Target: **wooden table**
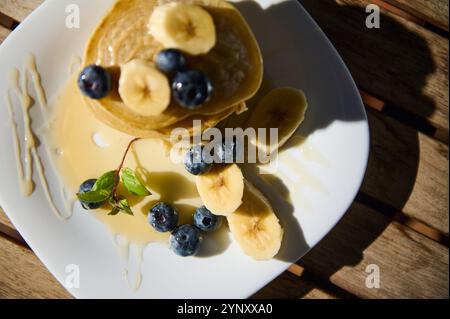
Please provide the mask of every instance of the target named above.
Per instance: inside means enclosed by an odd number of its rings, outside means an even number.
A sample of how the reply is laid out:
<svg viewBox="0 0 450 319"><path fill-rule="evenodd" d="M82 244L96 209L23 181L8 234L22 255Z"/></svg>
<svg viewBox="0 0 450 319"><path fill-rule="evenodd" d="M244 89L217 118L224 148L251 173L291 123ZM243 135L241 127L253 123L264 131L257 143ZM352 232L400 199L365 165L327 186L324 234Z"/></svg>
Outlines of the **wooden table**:
<svg viewBox="0 0 450 319"><path fill-rule="evenodd" d="M256 294L254 298L449 298L449 214L448 111L449 107L448 76L449 29L448 0L302 0L303 4L333 42L347 64L360 90L366 105L371 131L371 155L364 183L354 203L340 223L321 243L284 273ZM0 298L70 298L69 294L56 281L28 247L0 208ZM45 0L0 0L0 42L34 9ZM365 8L372 2L381 8L381 28L368 30L365 26ZM366 288L366 266L376 264L380 270L380 288Z"/></svg>

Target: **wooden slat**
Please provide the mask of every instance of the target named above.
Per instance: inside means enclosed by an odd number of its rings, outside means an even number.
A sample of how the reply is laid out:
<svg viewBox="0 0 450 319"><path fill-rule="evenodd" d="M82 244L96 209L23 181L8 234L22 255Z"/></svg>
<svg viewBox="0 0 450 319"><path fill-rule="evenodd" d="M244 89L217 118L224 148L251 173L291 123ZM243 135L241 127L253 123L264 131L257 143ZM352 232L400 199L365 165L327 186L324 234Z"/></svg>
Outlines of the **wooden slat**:
<svg viewBox="0 0 450 319"><path fill-rule="evenodd" d="M309 281L296 276L288 272L285 272L274 280L250 298L257 299L296 299L300 298L309 299L335 299L338 297L320 288L319 288L314 284Z"/></svg>
<svg viewBox="0 0 450 319"><path fill-rule="evenodd" d="M15 244L5 239L0 236L0 298L71 298L70 294L59 284L31 251L21 246Z"/></svg>
<svg viewBox="0 0 450 319"><path fill-rule="evenodd" d="M10 32L10 30L9 30L4 27L0 25L0 44L4 41L9 34Z"/></svg>
<svg viewBox="0 0 450 319"><path fill-rule="evenodd" d="M6 214L0 206L0 224L11 229L15 229L15 228L6 215Z"/></svg>
<svg viewBox="0 0 450 319"><path fill-rule="evenodd" d="M358 86L379 99L427 119L437 127L442 128L448 131L448 40L418 25L383 11L380 29L367 29L365 25L366 16L365 7L371 2L367 0L340 0L340 5L334 0L302 0L303 5L315 19L336 47L348 66Z"/></svg>
<svg viewBox="0 0 450 319"><path fill-rule="evenodd" d="M0 238L1 236L5 236L8 238L25 247L27 247L26 243L10 221L0 206Z"/></svg>
<svg viewBox="0 0 450 319"><path fill-rule="evenodd" d="M30 13L42 3L45 1L43 0L2 0L0 3L0 12L14 19L19 22L24 20Z"/></svg>
<svg viewBox="0 0 450 319"><path fill-rule="evenodd" d="M313 288L305 294L302 298L305 299L336 299L336 296L330 294L324 291L317 288ZM284 286L281 286L281 289L284 289ZM266 297L271 299L270 295Z"/></svg>
<svg viewBox="0 0 450 319"><path fill-rule="evenodd" d="M449 185L448 146L433 139L376 111L368 110L368 114L371 134L371 149L369 162L364 182L362 188L363 192L381 201L394 207L406 215L417 219L448 235L449 227L448 215Z"/></svg>
<svg viewBox="0 0 450 319"><path fill-rule="evenodd" d="M354 203L351 208L330 234L304 257L298 263L318 276L329 278L332 283L362 298L449 298L449 257L447 248L395 222L391 223L390 219L358 203ZM380 269L380 289L368 289L365 284L367 276L366 267L371 264L376 264Z"/></svg>
<svg viewBox="0 0 450 319"><path fill-rule="evenodd" d="M407 20L423 26L427 23L422 19L418 17L415 15L410 14L409 12L405 11L400 8L382 0L372 0L372 3L379 6L379 7L384 9L390 12ZM339 1L341 0L336 0Z"/></svg>
<svg viewBox="0 0 450 319"><path fill-rule="evenodd" d="M428 22L444 30L449 31L449 1L447 0L383 0L406 11L414 15L419 17Z"/></svg>

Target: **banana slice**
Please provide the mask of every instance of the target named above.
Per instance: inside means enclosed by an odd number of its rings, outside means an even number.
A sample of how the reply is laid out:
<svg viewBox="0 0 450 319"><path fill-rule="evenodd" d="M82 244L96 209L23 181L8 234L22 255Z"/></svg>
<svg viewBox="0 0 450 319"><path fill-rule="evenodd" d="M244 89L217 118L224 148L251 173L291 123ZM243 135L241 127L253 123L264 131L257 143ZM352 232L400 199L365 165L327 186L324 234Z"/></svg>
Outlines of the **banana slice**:
<svg viewBox="0 0 450 319"><path fill-rule="evenodd" d="M235 164L230 165L219 165L213 168L210 172L196 177L196 186L204 205L212 212L217 215L227 216L231 214L241 205L244 188L244 179L241 169Z"/></svg>
<svg viewBox="0 0 450 319"><path fill-rule="evenodd" d="M248 182L246 182L244 191L243 204L231 215L227 217L230 230L234 237L245 254L257 260L267 260L272 258L277 254L280 249L283 237L283 230L270 204L261 192Z"/></svg>
<svg viewBox="0 0 450 319"><path fill-rule="evenodd" d="M250 140L253 144L267 152L271 152L285 144L292 135L293 135L304 119L307 108L307 100L303 91L294 88L286 87L274 89L261 99L254 108L252 113L247 123L248 127L259 128L267 128L267 134L265 138L260 136L255 140ZM276 145L270 145L270 128L278 128L278 140Z"/></svg>
<svg viewBox="0 0 450 319"><path fill-rule="evenodd" d="M119 81L119 94L126 106L136 113L143 116L153 116L161 114L169 105L171 93L168 79L150 63L142 60L135 59L121 66L121 73Z"/></svg>
<svg viewBox="0 0 450 319"><path fill-rule="evenodd" d="M214 22L210 14L201 7L184 3L179 3L175 2L156 7L151 16L149 22L149 33L166 48L176 48L193 55L205 54L213 48L216 42L216 32Z"/></svg>

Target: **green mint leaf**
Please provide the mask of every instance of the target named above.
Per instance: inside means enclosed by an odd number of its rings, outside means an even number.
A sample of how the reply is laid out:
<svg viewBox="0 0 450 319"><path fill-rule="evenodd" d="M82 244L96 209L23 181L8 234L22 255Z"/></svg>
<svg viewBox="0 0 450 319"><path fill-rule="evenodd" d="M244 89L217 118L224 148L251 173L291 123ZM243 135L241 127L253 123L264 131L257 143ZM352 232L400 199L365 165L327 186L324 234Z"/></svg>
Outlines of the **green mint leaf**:
<svg viewBox="0 0 450 319"><path fill-rule="evenodd" d="M113 207L109 214L107 215L113 216L118 215L116 214L120 213L121 209L117 207Z"/></svg>
<svg viewBox="0 0 450 319"><path fill-rule="evenodd" d="M97 191L93 191L82 193L78 193L77 195L78 199L87 203L98 203L106 201L110 196L110 192L104 190L101 190Z"/></svg>
<svg viewBox="0 0 450 319"><path fill-rule="evenodd" d="M118 203L119 208L125 213L130 215L134 215L129 204L127 199L125 198L121 199L120 199Z"/></svg>
<svg viewBox="0 0 450 319"><path fill-rule="evenodd" d="M126 168L122 170L122 180L126 189L132 194L138 196L145 196L152 195L137 177L134 171L128 168Z"/></svg>
<svg viewBox="0 0 450 319"><path fill-rule="evenodd" d="M98 178L92 189L92 191L96 191L105 190L112 192L114 186L116 175L116 171L110 171L100 176L102 177Z"/></svg>

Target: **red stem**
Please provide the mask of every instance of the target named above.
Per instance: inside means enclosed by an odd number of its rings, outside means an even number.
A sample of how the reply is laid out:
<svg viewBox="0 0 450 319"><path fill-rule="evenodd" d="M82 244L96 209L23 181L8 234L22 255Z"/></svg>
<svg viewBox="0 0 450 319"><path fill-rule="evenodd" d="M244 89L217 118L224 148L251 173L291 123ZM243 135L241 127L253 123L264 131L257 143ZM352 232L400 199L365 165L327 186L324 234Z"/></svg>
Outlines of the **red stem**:
<svg viewBox="0 0 450 319"><path fill-rule="evenodd" d="M116 193L118 185L120 180L119 175L121 170L123 166L127 155L133 143L141 139L142 138L134 138L134 139L130 141L127 147L123 156L120 164L118 168L115 172L115 179L114 186L112 192L112 197L115 201L116 199Z"/></svg>

